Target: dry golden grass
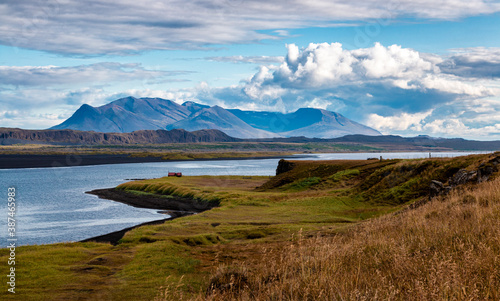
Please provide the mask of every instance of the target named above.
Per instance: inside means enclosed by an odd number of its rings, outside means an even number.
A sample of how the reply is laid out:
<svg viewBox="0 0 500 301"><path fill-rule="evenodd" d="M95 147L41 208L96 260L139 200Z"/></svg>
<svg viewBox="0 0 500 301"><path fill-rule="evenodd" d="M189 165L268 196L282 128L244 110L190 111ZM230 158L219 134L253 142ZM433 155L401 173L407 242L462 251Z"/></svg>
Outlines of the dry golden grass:
<svg viewBox="0 0 500 301"><path fill-rule="evenodd" d="M305 237L299 233L286 248L279 251L262 249L262 260L254 262L235 265L222 265L215 271L209 289L190 299L201 300L500 300L500 177L490 182L483 183L472 189L463 189L452 192L449 196L435 200L414 210L408 210L399 214L376 218L354 226L345 232L327 236ZM157 300L185 300L181 288L182 280L177 287L170 286L163 289Z"/></svg>

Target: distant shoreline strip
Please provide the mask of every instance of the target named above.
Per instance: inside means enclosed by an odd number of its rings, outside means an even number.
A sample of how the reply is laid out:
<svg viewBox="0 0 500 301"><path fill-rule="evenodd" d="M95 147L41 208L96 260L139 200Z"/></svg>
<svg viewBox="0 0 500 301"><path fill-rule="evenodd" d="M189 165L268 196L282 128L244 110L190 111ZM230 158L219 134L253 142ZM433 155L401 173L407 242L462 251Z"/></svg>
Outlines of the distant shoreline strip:
<svg viewBox="0 0 500 301"><path fill-rule="evenodd" d="M290 156L292 155L276 156L234 157L206 158L200 158L185 160L164 160L160 157L131 157L128 155L80 155L76 154L66 155L24 155L0 154L0 169L36 168L68 167L97 165L110 164L139 163L164 162L182 162L205 161L230 160L274 159L289 158L298 158L301 156Z"/></svg>

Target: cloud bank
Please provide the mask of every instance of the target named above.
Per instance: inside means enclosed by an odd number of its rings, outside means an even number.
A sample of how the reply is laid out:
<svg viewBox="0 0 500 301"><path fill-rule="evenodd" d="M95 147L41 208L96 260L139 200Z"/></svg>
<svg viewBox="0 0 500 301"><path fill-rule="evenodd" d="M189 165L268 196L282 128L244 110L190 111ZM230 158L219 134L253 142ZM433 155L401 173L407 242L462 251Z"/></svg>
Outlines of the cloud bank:
<svg viewBox="0 0 500 301"><path fill-rule="evenodd" d="M277 39L287 35L286 29L301 28L319 26L323 27L343 25L347 22L416 18L434 20L447 20L500 12L500 3L486 0L443 0L433 1L431 6L428 0L404 0L380 2L359 0L348 1L332 0L293 1L285 0L270 1L256 0L212 0L189 1L173 0L163 1L147 0L138 2L121 0L111 2L102 0L84 1L70 0L66 1L54 0L43 1L34 0L10 1L0 3L0 44L18 47L72 55L129 54L149 50L178 49L199 49L207 46L240 43L250 43L265 39Z"/></svg>
<svg viewBox="0 0 500 301"><path fill-rule="evenodd" d="M340 43L311 44L302 50L295 45L287 45L287 55L279 66L263 66L250 78L238 86L212 89L198 94L198 98L208 103L218 102L222 105L244 109L292 111L304 106L319 107L342 113L348 117L367 124L383 132L403 135L423 133L446 136L466 136L476 139L478 135L500 138L500 83L492 70L498 70L498 49L469 49L447 56L440 56L423 53L396 45L386 46L376 43L373 47L351 50L344 49Z"/></svg>
<svg viewBox="0 0 500 301"><path fill-rule="evenodd" d="M106 84L111 82L122 81L128 81L150 79L156 79L157 81L168 80L165 77L189 73L186 71L171 71L149 70L145 69L139 64L123 64L111 62L103 62L94 64L64 67L56 66L0 66L0 85L29 86L61 85L98 83ZM179 79L169 79L173 81Z"/></svg>

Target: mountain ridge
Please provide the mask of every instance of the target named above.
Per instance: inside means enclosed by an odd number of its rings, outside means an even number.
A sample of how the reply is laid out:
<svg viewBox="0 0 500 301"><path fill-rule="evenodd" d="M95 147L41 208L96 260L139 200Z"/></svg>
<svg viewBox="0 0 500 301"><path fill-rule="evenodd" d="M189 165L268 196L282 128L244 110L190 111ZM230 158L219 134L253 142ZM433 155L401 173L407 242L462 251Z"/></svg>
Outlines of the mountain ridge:
<svg viewBox="0 0 500 301"><path fill-rule="evenodd" d="M159 98L137 98L130 96L115 100L107 104L97 107L93 107L87 104L82 105L74 114L62 123L52 127L49 129L67 129L102 132L118 132L125 133L140 130L148 130L181 128L190 131L205 129L215 129L220 130L232 137L250 139L280 137L303 136L321 138L334 138L349 134L382 135L378 131L353 121L335 112L312 108L301 108L291 113L244 111L236 109L227 109L217 106L209 106L190 101L184 103L180 105L170 100Z"/></svg>

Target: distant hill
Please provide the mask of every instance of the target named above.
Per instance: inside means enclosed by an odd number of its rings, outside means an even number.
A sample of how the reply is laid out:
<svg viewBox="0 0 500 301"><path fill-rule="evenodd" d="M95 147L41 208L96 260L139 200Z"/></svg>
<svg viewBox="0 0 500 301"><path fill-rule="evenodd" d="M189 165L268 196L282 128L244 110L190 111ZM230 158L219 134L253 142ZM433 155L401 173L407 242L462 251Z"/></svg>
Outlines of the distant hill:
<svg viewBox="0 0 500 301"><path fill-rule="evenodd" d="M188 143L211 142L236 142L241 140L229 136L222 132L217 130L203 130L190 132L180 129L175 129L170 131L162 130L144 130L127 133L106 133L89 131L63 130L27 130L11 128L0 128L0 145L7 145L23 143L42 143L68 145L75 144L73 145L114 144L120 145L125 144L139 144L162 143Z"/></svg>
<svg viewBox="0 0 500 301"><path fill-rule="evenodd" d="M169 129L180 128L190 131L205 129L218 129L233 137L242 138L259 138L304 136L314 138L333 138L350 134L381 135L378 131L350 120L337 113L319 109L309 108L304 108L291 113L244 111L233 109L228 110L217 106L211 107L193 102L186 102L181 105L169 100L158 98L142 98L126 97L99 107L93 107L84 103L68 120L50 129L69 129L86 131L126 133L141 130Z"/></svg>
<svg viewBox="0 0 500 301"><path fill-rule="evenodd" d="M284 137L292 137L301 136L313 138L330 138L339 137L351 134L375 135L381 135L381 133L371 128L355 122L341 115L341 114L320 109L310 108L302 108L292 113L285 114L277 112L259 112L235 110L227 110L229 111L253 127L272 132L277 133Z"/></svg>
<svg viewBox="0 0 500 301"><path fill-rule="evenodd" d="M392 135L368 136L370 135L347 135L342 137L327 139L300 137L279 138L261 139L251 139L245 141L273 142L290 143L307 143L314 142L318 143L325 142L334 143L357 144L377 147L383 150L400 151L448 151L452 150L461 151L500 151L500 140L490 141L484 141L468 140L460 138L436 138L427 136L407 137Z"/></svg>
<svg viewBox="0 0 500 301"><path fill-rule="evenodd" d="M240 119L230 112L218 106L212 106L214 107L204 108L187 118L174 123L167 126L167 129L184 129L190 131L200 129L217 129L231 136L241 138L267 138L280 136L278 134L259 129L251 126Z"/></svg>
<svg viewBox="0 0 500 301"><path fill-rule="evenodd" d="M350 142L368 144L377 144L382 146L387 145L393 147L399 146L402 149L406 149L411 146L415 146L424 147L429 149L436 148L436 149L443 148L461 151L475 150L482 151L500 151L500 141L484 141L468 140L461 138L436 138L427 136L405 137L392 135L380 136L349 135L342 137L328 140L332 142Z"/></svg>
<svg viewBox="0 0 500 301"><path fill-rule="evenodd" d="M289 115L293 116L293 120L306 120L308 115L317 116L315 122L309 125L283 132L281 134L288 137L301 136L321 138L325 138L340 137L354 133L373 136L381 135L381 133L371 128L353 121L337 113L318 109L300 109Z"/></svg>

